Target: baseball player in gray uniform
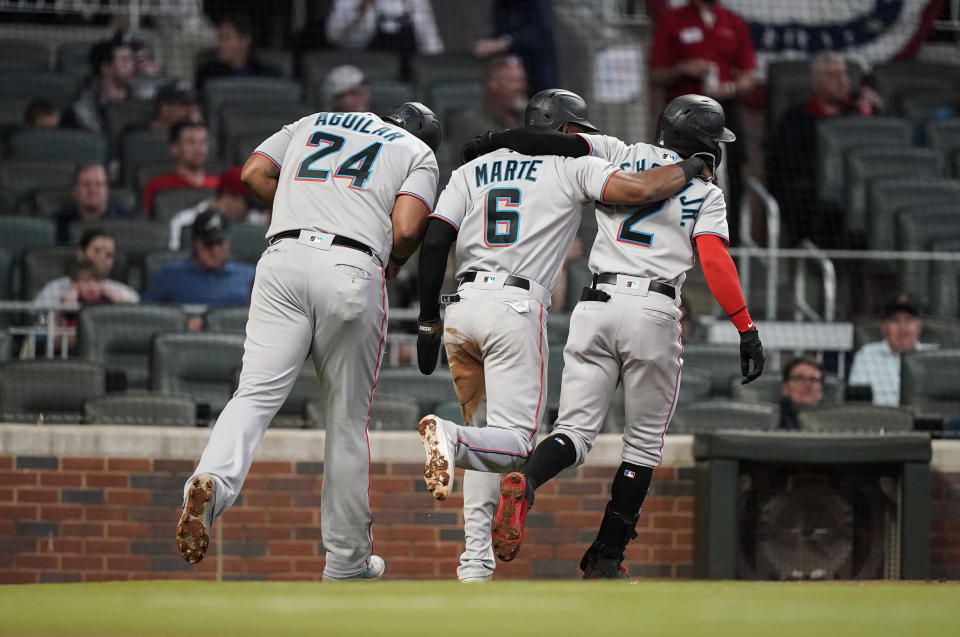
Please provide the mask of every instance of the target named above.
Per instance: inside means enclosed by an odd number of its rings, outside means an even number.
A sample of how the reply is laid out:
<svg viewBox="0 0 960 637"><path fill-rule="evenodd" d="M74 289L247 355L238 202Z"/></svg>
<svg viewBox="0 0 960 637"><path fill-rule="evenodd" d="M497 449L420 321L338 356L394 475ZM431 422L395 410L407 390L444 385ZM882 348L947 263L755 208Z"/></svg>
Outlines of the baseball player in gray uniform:
<svg viewBox="0 0 960 637"><path fill-rule="evenodd" d="M741 370L746 384L759 376L765 363L762 346L743 299L736 270L726 250L728 234L723 193L709 180L693 179L673 195L618 217L597 211L599 231L589 259L595 282L585 290L571 317L570 330L565 350L559 416L551 435L536 448L523 472L504 475L493 531L494 552L505 562L514 558L522 542L526 514L537 488L569 466L582 463L596 438L618 382L623 382L626 398L626 419L622 457L598 535L580 562L585 578L627 578L622 562L627 544L636 536L635 528L654 468L662 459L663 438L676 405L682 359L679 319L680 288L697 254L712 293L741 333ZM711 169L720 164L722 141L733 141L733 134L724 127L724 111L714 99L689 94L672 100L659 116L657 145L626 144L615 138L598 135L571 136L549 131L528 130L489 135L464 149L468 154L505 146L529 152L552 152L567 156L593 155L609 160L626 170L642 172L692 156L705 157Z"/></svg>
<svg viewBox="0 0 960 637"><path fill-rule="evenodd" d="M370 454L367 426L382 353L387 320L385 282L419 245L436 193L439 170L434 152L441 139L436 115L419 103L405 103L383 119L371 113L318 112L286 126L263 142L246 162L241 177L255 194L274 205L268 247L258 263L247 326L242 370L237 391L218 418L194 475L186 483L184 508L175 536L184 559L198 563L208 547L211 523L235 502L265 430L287 397L307 357L312 357L317 372L326 425L321 513L326 561L323 580L376 580L385 572L384 560L372 553L372 520L368 497Z"/></svg>
<svg viewBox="0 0 960 637"><path fill-rule="evenodd" d="M642 204L670 196L706 167L699 158L640 174L630 174L599 158L536 157L502 150L465 164L453 173L430 219L419 261L420 307L418 358L423 373L433 372L442 335L466 427L428 414L417 425L428 456L424 476L429 490L438 501L447 498L453 485L455 464L465 468L464 505L466 549L457 575L463 580L487 580L494 569L490 525L498 496L499 472L522 467L531 451L544 409L548 357L546 323L550 297L559 280L563 260L579 225L582 205L590 201ZM586 118L586 105L580 97L563 90L552 98L556 109L564 111L569 130L596 130ZM440 321L438 297L450 245L456 241L458 293L447 299L445 321ZM477 416L486 398L486 427L475 427Z"/></svg>

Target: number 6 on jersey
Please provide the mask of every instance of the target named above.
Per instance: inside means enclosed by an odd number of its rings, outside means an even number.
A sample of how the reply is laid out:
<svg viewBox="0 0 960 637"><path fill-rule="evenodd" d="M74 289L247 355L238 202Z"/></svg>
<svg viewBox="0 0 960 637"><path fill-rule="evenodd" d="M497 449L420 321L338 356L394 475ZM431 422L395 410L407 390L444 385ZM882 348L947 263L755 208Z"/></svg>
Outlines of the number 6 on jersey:
<svg viewBox="0 0 960 637"><path fill-rule="evenodd" d="M489 247L503 247L516 244L519 234L520 215L519 208L522 194L519 188L493 188L487 194L484 207L485 213L485 244Z"/></svg>

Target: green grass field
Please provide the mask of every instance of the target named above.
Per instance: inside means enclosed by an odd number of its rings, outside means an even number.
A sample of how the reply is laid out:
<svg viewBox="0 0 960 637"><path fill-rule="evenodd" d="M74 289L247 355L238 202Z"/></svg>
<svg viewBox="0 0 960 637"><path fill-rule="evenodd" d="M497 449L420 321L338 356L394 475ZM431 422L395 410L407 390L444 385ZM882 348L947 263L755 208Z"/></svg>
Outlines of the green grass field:
<svg viewBox="0 0 960 637"><path fill-rule="evenodd" d="M696 635L780 637L794 635L934 636L960 635L960 584L903 583L839 583L643 582L631 584L608 582L498 582L465 586L453 581L328 584L308 583L223 583L166 581L162 582L0 586L0 636L126 637L186 635L198 637L384 635L518 637L528 635L668 635L682 637Z"/></svg>

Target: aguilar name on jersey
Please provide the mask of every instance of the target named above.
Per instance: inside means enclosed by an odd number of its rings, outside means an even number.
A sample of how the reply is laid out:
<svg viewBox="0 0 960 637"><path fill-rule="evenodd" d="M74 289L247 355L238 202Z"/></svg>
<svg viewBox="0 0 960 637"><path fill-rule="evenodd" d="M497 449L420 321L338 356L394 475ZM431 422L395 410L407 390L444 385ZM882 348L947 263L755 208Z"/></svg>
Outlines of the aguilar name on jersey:
<svg viewBox="0 0 960 637"><path fill-rule="evenodd" d="M363 243L376 252L382 264L386 264L392 245L392 223L389 215L399 193L418 197L431 209L435 200L439 170L434 154L426 144L411 134L371 113L320 112L285 126L254 150L273 161L281 171L267 237L285 231L302 229L342 235Z"/></svg>
<svg viewBox="0 0 960 637"><path fill-rule="evenodd" d="M588 201L602 201L603 190L608 180L618 169L610 163L593 157L567 158L551 156L529 156L501 149L475 159L457 169L441 194L433 216L448 222L458 230L456 257L458 277L471 270L504 272L532 280L552 292L558 283L563 262L580 222L582 204Z"/></svg>
<svg viewBox="0 0 960 637"><path fill-rule="evenodd" d="M589 268L596 273L620 273L662 281L680 287L685 279L685 272L693 266L695 250L693 239L700 234L715 234L729 242L725 203L722 192L716 185L693 179L675 195L665 200L637 207L598 207L596 212L598 231L589 259ZM674 164L681 159L668 149L644 143L626 144L615 137L583 134L582 138L590 144L590 154L608 161L627 171L639 172L662 165Z"/></svg>

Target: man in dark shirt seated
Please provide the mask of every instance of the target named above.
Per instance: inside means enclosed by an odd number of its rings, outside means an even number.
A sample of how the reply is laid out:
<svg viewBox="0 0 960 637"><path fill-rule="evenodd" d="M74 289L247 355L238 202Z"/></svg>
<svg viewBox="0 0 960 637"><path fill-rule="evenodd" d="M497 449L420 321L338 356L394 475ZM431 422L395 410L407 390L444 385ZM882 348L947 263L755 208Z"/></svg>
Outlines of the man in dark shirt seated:
<svg viewBox="0 0 960 637"><path fill-rule="evenodd" d="M217 77L260 76L279 76L278 70L260 62L252 48L252 25L249 17L242 15L222 17L217 24L217 41L216 58L200 65L196 73L196 86L201 92L207 80Z"/></svg>
<svg viewBox="0 0 960 637"><path fill-rule="evenodd" d="M75 221L82 220L97 220L105 218L132 218L136 215L133 210L118 205L110 201L107 175L103 165L95 163L79 165L74 173L71 195L71 201L62 208L55 218L57 229L57 241L61 244L69 244L69 225Z"/></svg>
<svg viewBox="0 0 960 637"><path fill-rule="evenodd" d="M783 370L780 429L798 429L798 412L819 405L823 397L824 376L822 366L813 359L805 357L797 357L787 362Z"/></svg>
<svg viewBox="0 0 960 637"><path fill-rule="evenodd" d="M229 260L230 244L228 219L216 210L207 210L197 216L193 224L191 236L192 252L189 258L167 264L150 279L142 298L143 303L196 304L210 307L249 304L255 270L254 266ZM198 316L188 320L188 329L201 329L203 319Z"/></svg>

